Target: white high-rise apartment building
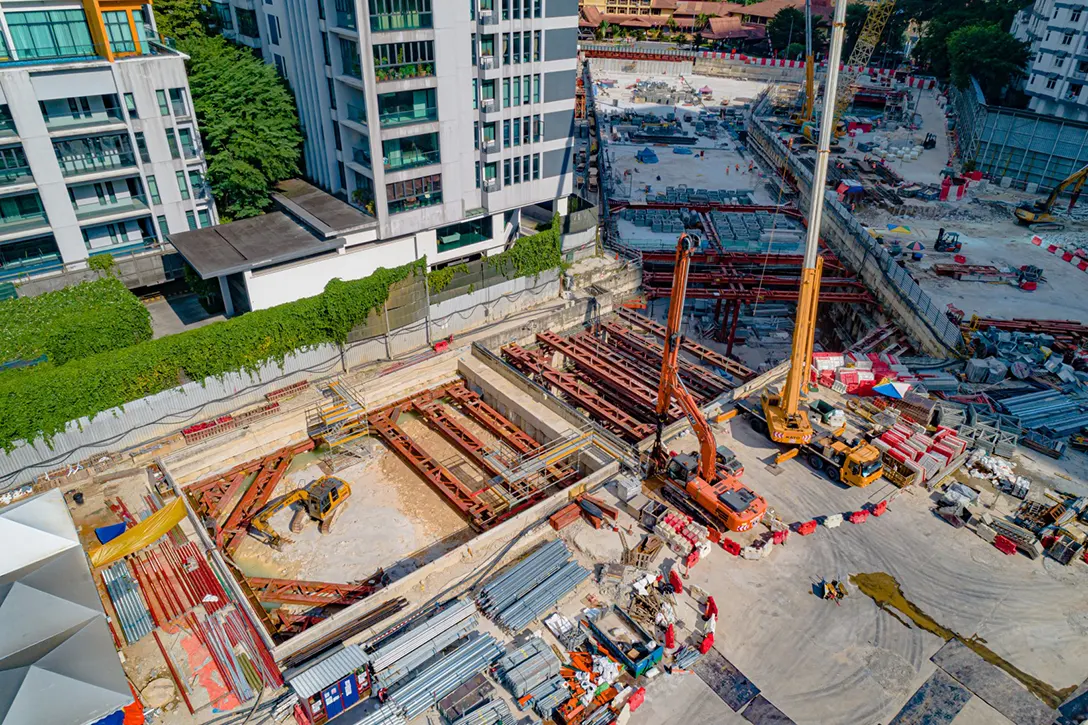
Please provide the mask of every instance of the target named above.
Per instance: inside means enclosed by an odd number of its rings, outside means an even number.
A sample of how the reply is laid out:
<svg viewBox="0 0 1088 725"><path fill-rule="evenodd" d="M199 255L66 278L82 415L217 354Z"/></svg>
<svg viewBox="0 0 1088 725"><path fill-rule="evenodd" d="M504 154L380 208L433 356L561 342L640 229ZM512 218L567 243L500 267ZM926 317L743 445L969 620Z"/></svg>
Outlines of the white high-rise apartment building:
<svg viewBox="0 0 1088 725"><path fill-rule="evenodd" d="M1034 5L1021 11L1014 22L1012 32L1018 39L1032 43L1033 58L1028 69L1029 75L1024 91L1031 97L1030 109L1040 114L1088 122L1088 18L1088 0L1036 0Z"/></svg>
<svg viewBox="0 0 1088 725"><path fill-rule="evenodd" d="M81 267L91 255L161 254L166 234L216 224L216 211L205 181L206 170L182 56L157 36L151 6L132 0L68 2L33 2L2 0L0 4L0 283L44 278Z"/></svg>
<svg viewBox="0 0 1088 725"><path fill-rule="evenodd" d="M378 220L377 241L398 243L387 249L398 250L385 266L426 255L431 265L503 247L520 222L520 208L546 202L562 214L573 187L572 158L578 0L232 0L212 3L224 36L258 49L286 78L296 97L305 138L305 176L328 191L340 195Z"/></svg>

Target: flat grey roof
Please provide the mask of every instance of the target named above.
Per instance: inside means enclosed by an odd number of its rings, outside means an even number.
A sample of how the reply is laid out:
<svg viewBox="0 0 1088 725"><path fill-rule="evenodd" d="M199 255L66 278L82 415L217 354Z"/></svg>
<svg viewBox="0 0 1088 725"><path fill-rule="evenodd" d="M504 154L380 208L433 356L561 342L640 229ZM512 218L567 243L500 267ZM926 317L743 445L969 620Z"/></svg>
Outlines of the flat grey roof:
<svg viewBox="0 0 1088 725"><path fill-rule="evenodd" d="M344 242L341 238L320 239L281 211L199 230L169 235L169 241L204 280L275 264L284 263L341 247Z"/></svg>
<svg viewBox="0 0 1088 725"><path fill-rule="evenodd" d="M326 237L332 237L377 226L377 220L343 201L300 179L292 179L281 182L277 187L278 193L272 195L273 200L285 210L308 226L312 227L317 234Z"/></svg>

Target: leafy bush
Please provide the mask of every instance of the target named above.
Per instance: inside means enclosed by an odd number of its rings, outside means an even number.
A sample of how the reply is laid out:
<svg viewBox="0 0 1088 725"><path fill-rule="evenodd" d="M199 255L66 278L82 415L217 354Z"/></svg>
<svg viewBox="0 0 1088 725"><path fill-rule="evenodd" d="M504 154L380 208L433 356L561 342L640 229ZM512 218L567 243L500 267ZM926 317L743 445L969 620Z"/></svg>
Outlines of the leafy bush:
<svg viewBox="0 0 1088 725"><path fill-rule="evenodd" d="M561 248L560 230L561 226L558 215L554 215L549 228L539 230L536 234L518 239L510 248L500 254L487 258L492 268L510 278L526 276L535 276L545 271L561 267L563 263Z"/></svg>
<svg viewBox="0 0 1088 725"><path fill-rule="evenodd" d="M157 340L148 340L130 347L72 361L63 366L26 368L0 375L0 444L10 451L15 441L50 438L63 430L69 421L92 416L129 402L188 382L235 371L256 371L265 361L282 361L288 353L325 343L345 341L349 331L387 300L391 286L425 265L425 259L394 269L381 268L362 280L347 282L336 279L329 282L322 294Z"/></svg>
<svg viewBox="0 0 1088 725"><path fill-rule="evenodd" d="M431 294L436 294L447 288L456 274L467 274L469 271L467 264L458 264L435 270L428 272L427 277L428 288Z"/></svg>
<svg viewBox="0 0 1088 725"><path fill-rule="evenodd" d="M0 362L19 360L33 360L44 355L53 365L62 365L70 361L131 346L151 338L152 331L149 311L117 278L105 277L34 297L19 298L0 302Z"/></svg>

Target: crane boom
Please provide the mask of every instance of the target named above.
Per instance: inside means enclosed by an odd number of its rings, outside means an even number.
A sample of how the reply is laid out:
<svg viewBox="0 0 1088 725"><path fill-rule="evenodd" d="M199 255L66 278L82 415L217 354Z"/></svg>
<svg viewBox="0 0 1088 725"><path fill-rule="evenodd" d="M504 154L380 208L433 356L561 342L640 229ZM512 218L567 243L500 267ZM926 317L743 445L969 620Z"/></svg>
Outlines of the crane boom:
<svg viewBox="0 0 1088 725"><path fill-rule="evenodd" d="M805 0L805 39L806 49L805 72L805 98L800 120L803 124L812 120L815 106L815 67L813 47L812 26L811 0Z"/></svg>
<svg viewBox="0 0 1088 725"><path fill-rule="evenodd" d="M857 80L863 68L867 66L895 7L896 0L878 0L870 4L867 16L848 61L836 94L828 94L835 98L834 115L836 122L840 121L856 95L858 88Z"/></svg>
<svg viewBox="0 0 1088 725"><path fill-rule="evenodd" d="M701 412L696 401L681 383L679 375L679 353L682 346L680 331L683 315L691 253L697 241L687 234L681 234L677 243L672 290L666 328L662 359L661 378L656 409L657 417L657 448L661 447L661 437L671 401L675 399L689 420L700 443L699 475L704 481L711 482L716 480L716 443L713 433Z"/></svg>
<svg viewBox="0 0 1088 725"><path fill-rule="evenodd" d="M818 250L831 142L836 120L832 111L836 96L845 24L846 1L839 0L835 7L829 60L816 160L813 177L800 291L789 370L784 390L778 395L765 391L762 397L762 405L769 432L773 441L797 445L810 443L813 431L806 412L799 408L800 393L807 378L814 341L817 306L823 265Z"/></svg>

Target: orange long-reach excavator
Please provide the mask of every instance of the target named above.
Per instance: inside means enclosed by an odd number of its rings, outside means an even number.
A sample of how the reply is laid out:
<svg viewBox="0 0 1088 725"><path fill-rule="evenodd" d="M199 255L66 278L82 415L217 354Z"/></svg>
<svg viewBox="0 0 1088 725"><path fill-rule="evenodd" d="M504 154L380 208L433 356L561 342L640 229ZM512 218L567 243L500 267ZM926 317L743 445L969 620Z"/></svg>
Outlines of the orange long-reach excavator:
<svg viewBox="0 0 1088 725"><path fill-rule="evenodd" d="M758 522L766 511L766 501L741 483L740 478L743 469L726 448L717 446L713 433L692 395L686 390L679 376L679 354L683 343L680 333L691 254L698 241L693 235L683 234L678 240L671 297L666 329L657 406L657 435L655 452L660 461L665 462L665 476L666 484L695 504L713 524L731 531L746 531ZM698 462L686 455L669 458L662 444L662 433L673 399L681 407L692 426L700 443Z"/></svg>

